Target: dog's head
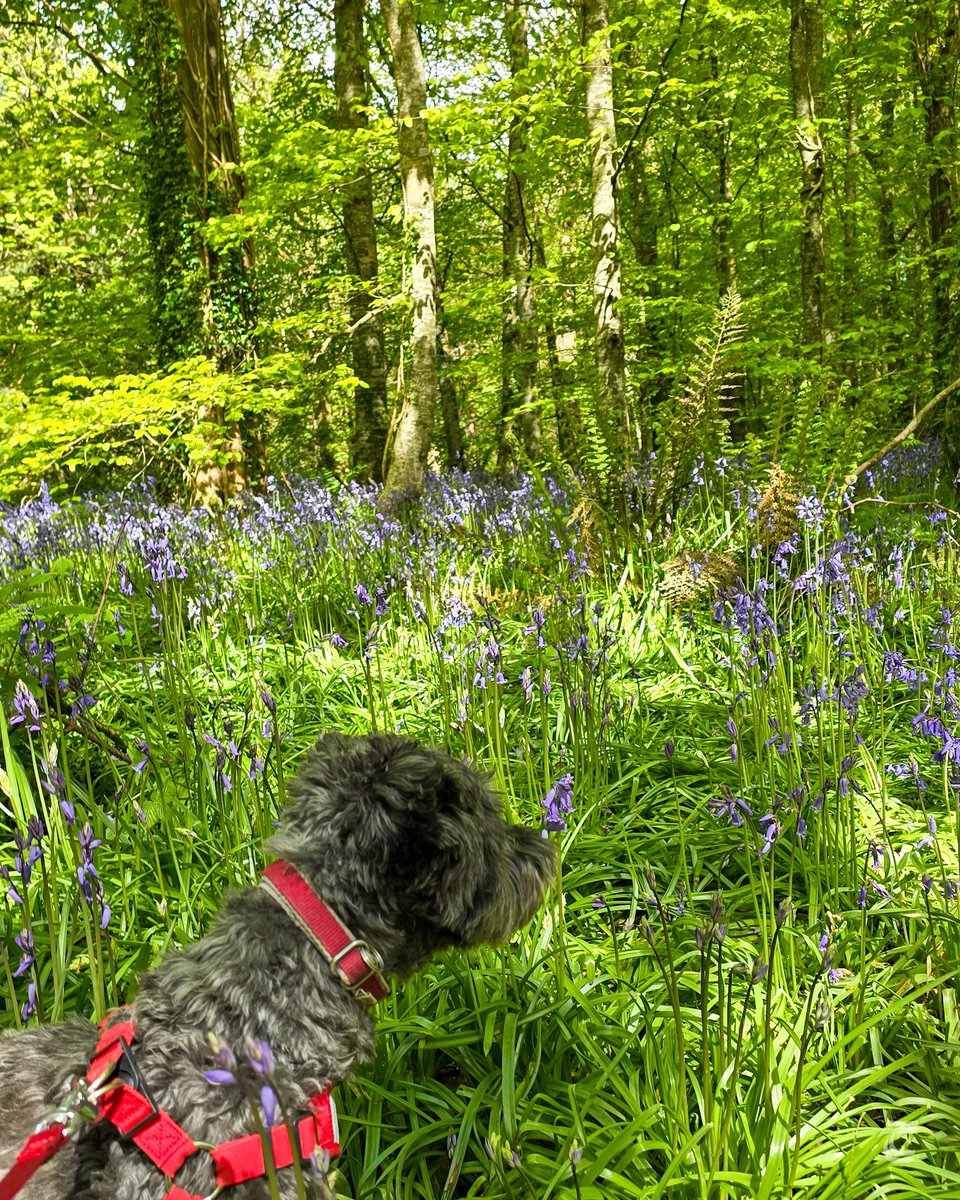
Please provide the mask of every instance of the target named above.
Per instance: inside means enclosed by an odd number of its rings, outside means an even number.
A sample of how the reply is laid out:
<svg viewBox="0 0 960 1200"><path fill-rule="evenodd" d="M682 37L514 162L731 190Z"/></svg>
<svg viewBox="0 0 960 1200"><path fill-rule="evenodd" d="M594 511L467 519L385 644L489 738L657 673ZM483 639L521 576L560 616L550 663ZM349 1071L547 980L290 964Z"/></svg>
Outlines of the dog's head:
<svg viewBox="0 0 960 1200"><path fill-rule="evenodd" d="M407 976L443 947L502 942L534 914L554 873L555 849L534 830L504 822L497 797L478 772L446 755L403 737L375 734L356 738L332 733L322 736L288 786L290 803L267 850L297 866L358 935L365 937L381 952L388 972Z"/></svg>

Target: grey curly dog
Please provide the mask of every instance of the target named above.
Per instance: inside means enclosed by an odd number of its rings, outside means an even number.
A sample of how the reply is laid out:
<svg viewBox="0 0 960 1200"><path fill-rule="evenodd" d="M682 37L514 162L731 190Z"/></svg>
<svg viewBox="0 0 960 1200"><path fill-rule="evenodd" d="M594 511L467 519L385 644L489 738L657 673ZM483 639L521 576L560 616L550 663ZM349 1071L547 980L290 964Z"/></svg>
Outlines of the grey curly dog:
<svg viewBox="0 0 960 1200"><path fill-rule="evenodd" d="M504 822L496 795L475 771L440 752L395 735L349 737L333 733L322 736L287 789L291 801L266 849L279 860L260 884L229 895L209 934L186 949L171 953L143 979L134 1005L109 1020L105 1034L82 1019L0 1037L0 1178L7 1171L42 1116L50 1110L65 1079L100 1071L96 1052L124 1022L133 1022L128 1046L116 1040L103 1060L114 1087L100 1098L108 1106L126 1090L126 1113L90 1122L24 1185L17 1200L182 1200L223 1194L223 1200L260 1200L271 1195L271 1182L246 1162L267 1137L280 1137L290 1165L275 1157L280 1197L328 1195L322 1137L314 1135L314 1111L319 1097L375 1052L370 1002L387 991L380 974L407 978L441 950L506 940L536 912L554 872L554 849L537 831ZM330 947L314 926L313 902L337 915L350 945ZM276 1126L256 1136L256 1112L263 1118L265 1083L280 1100ZM171 1129L183 1144L168 1154ZM293 1147L302 1125L309 1126L294 1157Z"/></svg>

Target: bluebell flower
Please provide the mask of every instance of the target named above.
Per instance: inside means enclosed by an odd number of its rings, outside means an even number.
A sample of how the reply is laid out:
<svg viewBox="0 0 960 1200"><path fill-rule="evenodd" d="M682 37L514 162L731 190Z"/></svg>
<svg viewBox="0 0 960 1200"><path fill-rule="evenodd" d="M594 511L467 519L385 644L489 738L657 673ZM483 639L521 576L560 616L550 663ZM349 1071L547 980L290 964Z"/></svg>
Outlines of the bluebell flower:
<svg viewBox="0 0 960 1200"><path fill-rule="evenodd" d="M765 856L772 848L780 833L780 824L774 815L770 813L763 816L758 821L764 840L758 852L759 857Z"/></svg>
<svg viewBox="0 0 960 1200"><path fill-rule="evenodd" d="M97 871L94 862L94 851L102 844L100 839L95 837L91 827L88 823L80 829L77 835L80 861L77 866L77 875L84 897L89 905L93 903L95 892L99 895L102 891Z"/></svg>
<svg viewBox="0 0 960 1200"><path fill-rule="evenodd" d="M563 814L570 814L573 810L572 800L574 781L570 773L564 775L554 783L542 801L542 805L546 813L544 824L546 830L554 832L561 832L566 831L567 825Z"/></svg>
<svg viewBox="0 0 960 1200"><path fill-rule="evenodd" d="M25 929L14 938L14 942L21 952L21 957L18 965L13 974L16 979L26 973L35 963L34 944L33 933Z"/></svg>
<svg viewBox="0 0 960 1200"><path fill-rule="evenodd" d="M537 638L537 649L543 649L546 644L543 635L543 629L547 619L541 609L535 608L532 613L532 622L523 629L524 636L529 636L535 634Z"/></svg>
<svg viewBox="0 0 960 1200"><path fill-rule="evenodd" d="M135 744L142 757L133 767L136 774L142 774L148 764L152 763L152 760L148 745L145 741L136 738Z"/></svg>
<svg viewBox="0 0 960 1200"><path fill-rule="evenodd" d="M216 1067L204 1072L205 1078L211 1083L223 1086L235 1085L237 1081L237 1064L236 1059L229 1045L213 1033L207 1033L207 1040L215 1059Z"/></svg>
<svg viewBox="0 0 960 1200"><path fill-rule="evenodd" d="M29 734L40 733L40 714L38 706L30 690L22 680L18 680L15 686L13 698L14 713L9 722L11 726L22 725Z"/></svg>
<svg viewBox="0 0 960 1200"><path fill-rule="evenodd" d="M37 999L37 994L36 983L32 977L28 982L27 998L21 1009L21 1021L27 1021L34 1011L36 1007Z"/></svg>
<svg viewBox="0 0 960 1200"><path fill-rule="evenodd" d="M927 818L928 831L928 835L922 838L917 844L917 848L920 849L933 844L937 830L936 819L931 815Z"/></svg>
<svg viewBox="0 0 960 1200"><path fill-rule="evenodd" d="M733 795L729 788L724 785L722 797L714 797L708 801L708 806L717 818L725 815L733 827L741 827L744 823L744 816L752 816L752 811L746 801L739 797Z"/></svg>
<svg viewBox="0 0 960 1200"><path fill-rule="evenodd" d="M24 903L23 898L17 890L12 880L9 868L4 864L0 864L0 877L7 883L7 897L16 905L22 907Z"/></svg>

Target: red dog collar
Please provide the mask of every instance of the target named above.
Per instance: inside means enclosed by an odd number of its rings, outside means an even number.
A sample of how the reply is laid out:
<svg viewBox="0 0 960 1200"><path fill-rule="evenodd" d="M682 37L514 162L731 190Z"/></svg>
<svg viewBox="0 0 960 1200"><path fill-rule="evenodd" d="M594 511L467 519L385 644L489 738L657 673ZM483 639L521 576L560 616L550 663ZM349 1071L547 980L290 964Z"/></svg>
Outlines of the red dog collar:
<svg viewBox="0 0 960 1200"><path fill-rule="evenodd" d="M329 963L342 984L362 1001L372 1005L389 994L389 986L380 973L384 966L378 953L361 940L355 938L343 923L315 892L299 872L289 862L279 861L266 866L261 878L261 887L276 900Z"/></svg>

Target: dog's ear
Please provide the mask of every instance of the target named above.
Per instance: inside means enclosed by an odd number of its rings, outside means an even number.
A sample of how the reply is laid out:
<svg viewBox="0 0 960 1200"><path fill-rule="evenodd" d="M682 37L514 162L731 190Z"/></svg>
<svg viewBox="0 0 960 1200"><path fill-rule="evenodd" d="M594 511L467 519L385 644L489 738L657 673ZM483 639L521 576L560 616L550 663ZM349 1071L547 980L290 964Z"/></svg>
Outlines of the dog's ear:
<svg viewBox="0 0 960 1200"><path fill-rule="evenodd" d="M555 848L535 831L503 822L501 802L485 778L469 767L443 755L431 754L431 761L424 766L426 787L411 810L416 822L407 827L407 838L396 846L398 873L410 866L409 882L411 901L436 928L444 943L461 946L501 942L529 920L541 903L545 887L555 872Z"/></svg>

